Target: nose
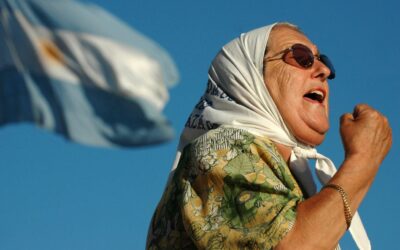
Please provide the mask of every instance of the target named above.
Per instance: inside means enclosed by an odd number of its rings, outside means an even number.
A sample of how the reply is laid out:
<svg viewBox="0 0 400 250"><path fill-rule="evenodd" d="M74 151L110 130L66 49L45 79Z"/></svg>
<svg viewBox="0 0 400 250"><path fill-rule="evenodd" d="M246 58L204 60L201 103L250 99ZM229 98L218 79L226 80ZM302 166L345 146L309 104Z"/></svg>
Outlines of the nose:
<svg viewBox="0 0 400 250"><path fill-rule="evenodd" d="M319 78L323 81L325 81L331 75L331 71L324 63L317 59L314 61L313 68L312 77L315 78Z"/></svg>

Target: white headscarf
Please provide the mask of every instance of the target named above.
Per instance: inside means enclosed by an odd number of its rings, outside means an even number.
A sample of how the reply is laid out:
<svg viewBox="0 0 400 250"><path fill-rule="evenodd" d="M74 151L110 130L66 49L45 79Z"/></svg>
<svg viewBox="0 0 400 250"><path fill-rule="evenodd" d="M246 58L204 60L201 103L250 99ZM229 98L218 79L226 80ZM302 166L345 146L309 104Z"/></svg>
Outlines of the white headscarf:
<svg viewBox="0 0 400 250"><path fill-rule="evenodd" d="M316 193L316 187L311 175L307 159L311 158L316 159L316 173L322 184L326 184L335 173L336 169L332 161L326 157L318 153L315 148L301 144L296 139L289 131L279 112L264 83L263 70L264 53L271 30L276 23L268 26L262 27L243 34L224 46L213 61L209 71L207 89L189 117L181 136L176 159L173 168L175 169L179 161L182 149L190 142L208 131L221 125L244 129L255 135L265 136L275 142L291 147L290 168L300 183L307 195L311 196ZM360 249L371 249L370 242L357 212L353 218L350 231L356 243Z"/></svg>

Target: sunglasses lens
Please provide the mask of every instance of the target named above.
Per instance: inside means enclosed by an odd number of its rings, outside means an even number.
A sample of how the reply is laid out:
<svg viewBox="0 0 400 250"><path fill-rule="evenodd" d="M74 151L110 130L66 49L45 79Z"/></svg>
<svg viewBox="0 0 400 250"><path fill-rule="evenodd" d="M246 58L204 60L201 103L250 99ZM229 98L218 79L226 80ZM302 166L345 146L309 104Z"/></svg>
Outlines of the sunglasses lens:
<svg viewBox="0 0 400 250"><path fill-rule="evenodd" d="M314 57L311 50L305 46L300 44L296 44L292 46L292 54L294 58L299 65L304 68L309 68L313 65L314 61Z"/></svg>
<svg viewBox="0 0 400 250"><path fill-rule="evenodd" d="M328 79L334 79L335 77L335 69L332 63L326 55L320 55L320 58L321 62L325 64L330 70L330 76L329 74Z"/></svg>
<svg viewBox="0 0 400 250"><path fill-rule="evenodd" d="M314 56L312 52L307 46L300 44L294 44L291 48L285 51L283 56L282 59L287 63L294 66L300 67L306 69L311 68L314 62ZM336 74L335 69L332 63L326 55L320 55L318 60L319 60L325 65L329 68L330 72L328 79L334 79Z"/></svg>

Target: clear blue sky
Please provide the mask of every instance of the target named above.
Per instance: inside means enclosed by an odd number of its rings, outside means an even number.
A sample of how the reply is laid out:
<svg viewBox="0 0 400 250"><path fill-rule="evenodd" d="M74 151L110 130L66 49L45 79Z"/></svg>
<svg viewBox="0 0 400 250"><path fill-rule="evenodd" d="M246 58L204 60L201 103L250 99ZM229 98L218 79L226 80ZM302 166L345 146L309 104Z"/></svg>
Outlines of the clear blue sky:
<svg viewBox="0 0 400 250"><path fill-rule="evenodd" d="M154 209L162 193L175 153L179 134L189 113L205 88L209 64L219 49L242 32L277 21L290 21L300 26L319 47L322 51L330 56L337 69L337 78L331 82L331 129L326 140L318 149L330 157L338 166L344 158L338 129L339 118L342 113L351 111L356 103L366 103L378 109L388 117L393 128L394 142L392 149L382 166L371 189L359 210L371 240L374 249L394 249L398 244L400 203L398 197L400 169L399 144L400 136L399 65L400 51L399 18L400 2L395 0L338 1L325 1L309 0L302 1L232 0L228 1L208 0L196 1L178 0L164 1L142 0L93 0L98 4L159 43L168 50L176 62L181 74L181 81L171 92L171 99L165 110L177 133L175 140L165 144L151 147L128 149L105 149L88 147L67 142L62 138L27 124L11 125L0 128L0 250L24 250L29 249L52 250L144 249L148 225ZM347 235L341 242L343 249L356 249Z"/></svg>

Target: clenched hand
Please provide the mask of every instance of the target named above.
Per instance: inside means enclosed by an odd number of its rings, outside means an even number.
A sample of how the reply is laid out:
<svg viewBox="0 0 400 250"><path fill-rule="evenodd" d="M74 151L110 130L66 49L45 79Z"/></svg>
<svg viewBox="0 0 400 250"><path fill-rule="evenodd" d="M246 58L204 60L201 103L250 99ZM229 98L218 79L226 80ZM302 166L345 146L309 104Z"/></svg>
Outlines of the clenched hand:
<svg viewBox="0 0 400 250"><path fill-rule="evenodd" d="M388 152L392 144L392 132L387 118L377 111L366 104L359 104L354 109L353 114L347 113L341 117L341 125L340 130L345 151L345 159L356 158L364 162L368 162L368 165L379 166Z"/></svg>

